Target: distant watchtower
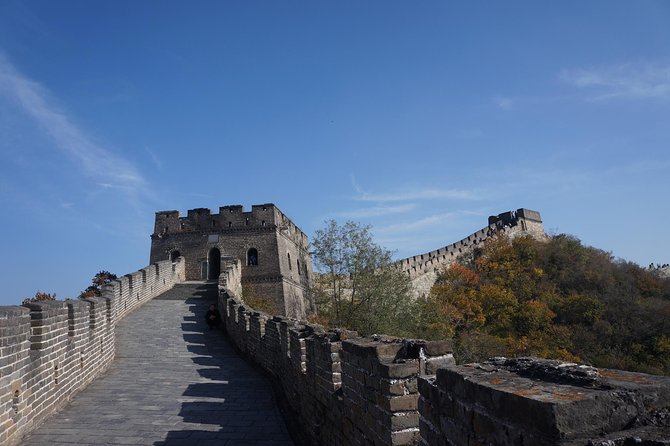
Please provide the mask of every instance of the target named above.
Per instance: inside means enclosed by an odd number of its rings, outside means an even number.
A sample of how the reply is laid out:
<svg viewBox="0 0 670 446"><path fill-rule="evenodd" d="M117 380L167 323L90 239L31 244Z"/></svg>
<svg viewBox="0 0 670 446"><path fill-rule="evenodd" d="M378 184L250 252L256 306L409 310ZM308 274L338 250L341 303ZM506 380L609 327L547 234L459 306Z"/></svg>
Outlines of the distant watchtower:
<svg viewBox="0 0 670 446"><path fill-rule="evenodd" d="M150 263L182 256L186 259L186 280L217 280L221 271L221 261L230 258L240 259L242 266L242 284L253 291L255 295L264 297L270 300L278 313L297 318L304 317L308 290L312 271L312 264L308 249L308 237L273 204L253 205L251 212L245 212L242 205L222 206L217 214L212 214L210 209L202 208L189 210L186 217L180 217L179 210L156 212L155 227L152 237Z"/></svg>

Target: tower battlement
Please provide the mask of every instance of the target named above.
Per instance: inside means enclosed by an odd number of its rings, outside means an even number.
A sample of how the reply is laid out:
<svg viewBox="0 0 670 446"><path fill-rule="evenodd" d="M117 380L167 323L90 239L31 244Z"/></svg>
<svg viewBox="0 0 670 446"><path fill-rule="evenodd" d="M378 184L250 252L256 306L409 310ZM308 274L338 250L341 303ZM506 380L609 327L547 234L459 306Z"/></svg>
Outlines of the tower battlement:
<svg viewBox="0 0 670 446"><path fill-rule="evenodd" d="M161 238L168 234L174 234L190 232L226 232L233 231L237 232L271 231L280 230L286 236L290 238L297 244L307 246L308 240L306 234L272 203L252 205L251 211L245 211L243 205L228 205L219 207L219 212L213 214L209 208L197 208L188 210L186 216L182 217L178 210L169 210L156 212L154 231L152 237Z"/></svg>
<svg viewBox="0 0 670 446"><path fill-rule="evenodd" d="M241 281L248 291L270 299L277 313L297 317L304 317L306 297L312 272L308 236L271 202L252 206L250 211L246 211L242 205L228 205L219 207L218 214L207 208L196 208L188 210L186 216L182 216L176 209L156 212L154 231L152 235L151 262L184 257L186 261L186 280L218 280L225 262L231 259L238 259L241 266Z"/></svg>

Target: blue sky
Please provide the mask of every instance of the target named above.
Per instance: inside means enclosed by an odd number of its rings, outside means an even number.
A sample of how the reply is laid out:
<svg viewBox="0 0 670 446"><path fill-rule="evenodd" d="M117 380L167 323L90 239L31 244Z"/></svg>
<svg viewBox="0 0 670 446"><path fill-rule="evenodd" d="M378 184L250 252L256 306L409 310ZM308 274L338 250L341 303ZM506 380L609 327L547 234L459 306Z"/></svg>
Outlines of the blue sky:
<svg viewBox="0 0 670 446"><path fill-rule="evenodd" d="M663 1L570 1L566 2L232 1L0 1L0 204L3 210L0 304L14 304L38 290L57 293L60 298L75 296L101 268L124 274L147 265L154 211L274 202L310 235L328 218L373 224L376 240L402 257L445 246L485 226L487 215L524 207L540 211L549 232L574 234L588 244L643 265L670 262L670 205L670 3Z"/></svg>

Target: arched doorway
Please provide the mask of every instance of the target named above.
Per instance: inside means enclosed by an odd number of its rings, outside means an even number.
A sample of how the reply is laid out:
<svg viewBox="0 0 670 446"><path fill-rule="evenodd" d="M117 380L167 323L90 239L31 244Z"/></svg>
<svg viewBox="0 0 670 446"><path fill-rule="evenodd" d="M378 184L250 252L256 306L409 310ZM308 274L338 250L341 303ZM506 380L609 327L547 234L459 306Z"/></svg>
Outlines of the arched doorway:
<svg viewBox="0 0 670 446"><path fill-rule="evenodd" d="M218 280L220 272L220 264L221 256L220 252L218 248L211 248L208 254L208 280Z"/></svg>
<svg viewBox="0 0 670 446"><path fill-rule="evenodd" d="M178 258L181 255L179 251L177 250L175 250L170 253L170 259L172 262L176 262Z"/></svg>

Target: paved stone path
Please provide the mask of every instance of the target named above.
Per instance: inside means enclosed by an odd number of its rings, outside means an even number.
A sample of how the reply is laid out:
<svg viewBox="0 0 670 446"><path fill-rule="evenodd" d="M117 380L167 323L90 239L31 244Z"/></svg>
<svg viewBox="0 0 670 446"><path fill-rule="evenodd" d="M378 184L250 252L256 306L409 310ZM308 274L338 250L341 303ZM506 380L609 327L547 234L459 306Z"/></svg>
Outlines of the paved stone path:
<svg viewBox="0 0 670 446"><path fill-rule="evenodd" d="M293 446L274 401L270 385L260 374L237 355L219 330L209 331L204 321L204 314L212 300L200 289L186 285L180 285L128 315L117 327L117 356L109 371L76 396L66 408L51 417L20 444L32 446L61 445L150 445L157 446L196 445L216 445L237 446L250 445ZM185 301L184 292L190 296Z"/></svg>

